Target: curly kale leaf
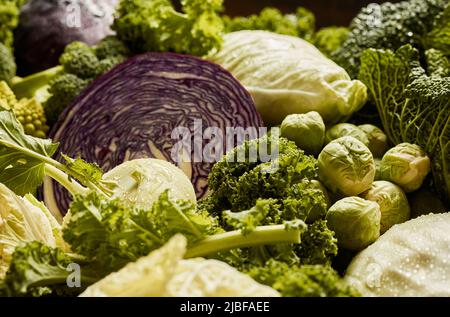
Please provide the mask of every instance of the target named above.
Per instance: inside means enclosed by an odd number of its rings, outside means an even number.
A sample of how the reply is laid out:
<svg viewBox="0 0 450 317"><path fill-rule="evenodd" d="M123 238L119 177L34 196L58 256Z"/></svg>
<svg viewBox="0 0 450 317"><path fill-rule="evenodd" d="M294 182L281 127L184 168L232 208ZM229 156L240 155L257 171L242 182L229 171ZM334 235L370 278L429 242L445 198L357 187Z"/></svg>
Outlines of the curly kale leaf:
<svg viewBox="0 0 450 317"><path fill-rule="evenodd" d="M340 277L337 272L330 267L325 265L310 265L292 266L286 263L271 259L262 266L254 266L249 268L245 272L259 282L272 287L280 292L282 296L287 297L341 297L358 296L359 294L345 283Z"/></svg>
<svg viewBox="0 0 450 317"><path fill-rule="evenodd" d="M123 0L119 5L113 27L119 39L123 41L135 52L154 51L173 51L179 53L186 53L200 56L220 47L222 41L223 23L221 17L216 13L222 10L222 0L181 0L182 12L177 12L170 0Z"/></svg>
<svg viewBox="0 0 450 317"><path fill-rule="evenodd" d="M295 251L301 263L313 265L319 264L324 265L330 265L332 260L338 254L337 240L334 232L327 227L326 220L319 220L308 226L306 232L302 233L302 239L301 244L295 246Z"/></svg>
<svg viewBox="0 0 450 317"><path fill-rule="evenodd" d="M266 199L272 198L281 200L290 197L291 187L306 178L311 179L316 178L316 160L311 156L305 155L303 151L297 148L294 143L284 138L266 136L259 139L248 141L230 151L217 163L213 167L208 178L208 183L212 193L207 199L208 210L213 213L219 213L224 210L239 211L253 207L259 198ZM268 161L263 161L261 153L266 153L261 149L271 149L275 143L278 153ZM250 157L257 158L250 161ZM246 158L244 160L238 158Z"/></svg>
<svg viewBox="0 0 450 317"><path fill-rule="evenodd" d="M441 77L434 73L430 77L421 66L419 60L419 52L408 44L395 51L370 49L364 52L361 59L361 69L358 78L367 85L372 100L376 105L382 121L384 129L391 141L395 144L406 142L417 144L423 148L431 159L434 185L435 189L448 203L450 200L450 77Z"/></svg>
<svg viewBox="0 0 450 317"><path fill-rule="evenodd" d="M406 44L410 44L415 47L423 50L436 43L441 41L437 35L444 31L438 29L435 21L448 5L448 0L409 0L396 3L371 4L361 10L351 23L349 36L340 49L333 54L333 59L339 64L347 70L352 78L357 78L360 63L360 59L365 49L373 48L378 49L390 49L395 50ZM430 38L428 45L426 39L428 35Z"/></svg>
<svg viewBox="0 0 450 317"><path fill-rule="evenodd" d="M263 30L281 34L300 37L309 40L312 38L315 30L315 18L312 12L302 7L297 8L296 12L292 14L284 14L276 8L270 7L266 7L258 14L251 15L247 17L237 17L231 18L225 15L224 19L226 32L233 32L243 30Z"/></svg>
<svg viewBox="0 0 450 317"><path fill-rule="evenodd" d="M16 248L13 254L10 266L5 277L1 282L0 289L0 295L5 296L33 296L56 295L77 295L83 291L89 285L99 280L102 276L97 273L94 269L83 265L84 260L67 254L59 249L50 247L35 241ZM80 282L79 286L70 287L67 282L70 280L74 264L80 265Z"/></svg>
<svg viewBox="0 0 450 317"><path fill-rule="evenodd" d="M127 263L136 260L161 246L177 233L183 234L191 244L200 240L215 231L217 226L216 220L204 212L197 211L191 202L179 201L175 202L169 198L169 192L165 191L154 204L150 210L137 210L126 207L117 200L107 200L92 192L87 196L79 196L71 203L69 220L63 228L63 239L70 244L73 251L93 260L106 272L111 272L117 270Z"/></svg>

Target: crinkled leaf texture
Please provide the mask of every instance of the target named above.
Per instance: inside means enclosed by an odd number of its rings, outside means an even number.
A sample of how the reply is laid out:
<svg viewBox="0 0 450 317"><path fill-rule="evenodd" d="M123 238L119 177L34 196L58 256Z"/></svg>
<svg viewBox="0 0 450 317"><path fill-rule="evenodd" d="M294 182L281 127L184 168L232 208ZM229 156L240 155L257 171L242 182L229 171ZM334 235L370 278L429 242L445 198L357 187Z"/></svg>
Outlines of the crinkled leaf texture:
<svg viewBox="0 0 450 317"><path fill-rule="evenodd" d="M0 183L0 277L4 276L9 266L15 248L31 241L38 241L51 247L54 247L61 244L60 234L61 234L59 225L56 220L44 206L40 206L38 201L30 195L23 198L16 195L4 185Z"/></svg>
<svg viewBox="0 0 450 317"><path fill-rule="evenodd" d="M429 76L420 65L418 51L409 45L405 45L396 51L369 49L364 52L361 59L361 66L359 77L368 87L370 95L378 110L386 133L391 141L396 144L407 142L419 145L426 151L432 162L432 171L435 189L446 201L450 203L450 77L442 77L435 74Z"/></svg>
<svg viewBox="0 0 450 317"><path fill-rule="evenodd" d="M271 288L257 283L249 276L239 272L225 263L215 260L207 260L200 258L186 260L182 259L186 250L187 240L181 235L175 235L163 247L136 261L127 265L119 271L111 274L87 289L81 296L87 297L110 296L137 296L142 297L165 296L200 297L211 296L220 297L224 296L259 297L266 297L279 296L278 292Z"/></svg>
<svg viewBox="0 0 450 317"><path fill-rule="evenodd" d="M84 196L76 197L71 205L69 216L63 227L63 237L71 246L73 251L94 260L107 272L112 272L160 247L176 233L184 234L190 243L196 242L212 233L217 225L215 219L204 212L197 212L193 203L189 201L175 201L170 199L168 190L166 190L153 205L150 210L131 209L116 199L112 200L105 199L94 193Z"/></svg>

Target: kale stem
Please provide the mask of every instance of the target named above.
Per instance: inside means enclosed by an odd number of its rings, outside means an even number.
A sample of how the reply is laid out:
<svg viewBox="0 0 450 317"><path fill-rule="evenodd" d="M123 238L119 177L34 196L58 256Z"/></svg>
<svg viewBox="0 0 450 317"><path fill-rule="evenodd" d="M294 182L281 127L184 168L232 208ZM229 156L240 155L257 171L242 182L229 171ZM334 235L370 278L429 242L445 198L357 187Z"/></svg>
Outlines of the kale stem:
<svg viewBox="0 0 450 317"><path fill-rule="evenodd" d="M109 193L106 188L102 188L98 186L90 181L86 177L75 172L70 169L65 165L55 160L50 157L45 156L24 147L15 144L5 140L0 140L0 145L2 145L16 150L22 153L27 156L35 159L45 163L46 171L52 173L52 175L48 175L60 183L65 187L73 194L85 194L88 190L77 183L78 187L76 188L68 183L76 183L74 179L69 179L69 177L76 179L86 186L90 189L97 192L105 197L110 197ZM68 184L69 188L65 186Z"/></svg>
<svg viewBox="0 0 450 317"><path fill-rule="evenodd" d="M233 231L217 234L207 237L188 249L185 255L186 258L189 258L205 256L229 249L250 247L260 245L268 245L282 243L301 243L300 237L303 230L297 229L286 230L285 225L270 225L257 227L250 233L244 236L240 230Z"/></svg>
<svg viewBox="0 0 450 317"><path fill-rule="evenodd" d="M52 178L62 185L63 186L73 195L82 195L87 194L88 191L89 193L89 189L82 186L79 183L72 179L66 174L57 168L49 164L45 164L45 174Z"/></svg>

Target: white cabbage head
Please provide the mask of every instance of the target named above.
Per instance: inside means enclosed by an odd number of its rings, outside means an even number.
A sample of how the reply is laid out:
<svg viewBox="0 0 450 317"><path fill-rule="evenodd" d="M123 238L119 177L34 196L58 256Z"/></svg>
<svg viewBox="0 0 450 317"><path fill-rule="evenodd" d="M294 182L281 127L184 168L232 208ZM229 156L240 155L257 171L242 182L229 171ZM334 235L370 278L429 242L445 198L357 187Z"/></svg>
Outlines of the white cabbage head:
<svg viewBox="0 0 450 317"><path fill-rule="evenodd" d="M288 114L317 111L327 124L339 122L346 118L363 106L367 98L367 88L363 83L357 80L352 80L345 70L323 55L318 49L308 42L296 37L277 34L264 31L246 30L225 34L222 49L208 58L221 65L232 73L249 91L253 97L258 110L266 124L273 125L279 124Z"/></svg>

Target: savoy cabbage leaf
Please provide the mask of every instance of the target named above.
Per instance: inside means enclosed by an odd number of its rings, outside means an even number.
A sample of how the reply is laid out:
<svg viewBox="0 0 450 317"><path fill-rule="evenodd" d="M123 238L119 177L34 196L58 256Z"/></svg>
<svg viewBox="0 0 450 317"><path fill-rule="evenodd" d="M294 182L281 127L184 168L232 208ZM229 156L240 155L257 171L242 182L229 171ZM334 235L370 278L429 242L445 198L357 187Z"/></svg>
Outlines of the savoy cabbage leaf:
<svg viewBox="0 0 450 317"><path fill-rule="evenodd" d="M379 112L385 130L390 140L396 144L403 142L413 143L422 147L432 160L432 171L435 189L448 203L450 199L450 77L442 77L435 73L430 76L422 67L419 60L419 52L410 45L404 45L395 52L388 50L367 49L362 55L359 79L367 85L369 93Z"/></svg>

